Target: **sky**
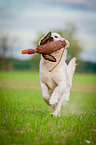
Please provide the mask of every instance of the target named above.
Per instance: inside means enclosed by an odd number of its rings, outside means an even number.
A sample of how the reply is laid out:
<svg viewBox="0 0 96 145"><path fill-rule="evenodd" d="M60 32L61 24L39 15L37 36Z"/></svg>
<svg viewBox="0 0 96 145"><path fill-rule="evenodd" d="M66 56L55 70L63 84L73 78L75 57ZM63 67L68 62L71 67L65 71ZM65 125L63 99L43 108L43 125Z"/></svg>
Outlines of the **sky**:
<svg viewBox="0 0 96 145"><path fill-rule="evenodd" d="M34 42L37 38L40 31L41 32L47 33L55 29L65 29L66 25L66 24L71 23L75 25L78 30L76 36L78 40L82 41L83 49L82 53L80 55L83 60L87 61L96 62L96 0L26 0L0 0L0 39L5 35L6 37L6 35L11 38L11 39L16 38L17 42L17 44L13 46L17 49L13 52L13 56L20 59L28 59L31 57L27 55L26 56L21 54L21 50L28 48L34 48Z"/></svg>

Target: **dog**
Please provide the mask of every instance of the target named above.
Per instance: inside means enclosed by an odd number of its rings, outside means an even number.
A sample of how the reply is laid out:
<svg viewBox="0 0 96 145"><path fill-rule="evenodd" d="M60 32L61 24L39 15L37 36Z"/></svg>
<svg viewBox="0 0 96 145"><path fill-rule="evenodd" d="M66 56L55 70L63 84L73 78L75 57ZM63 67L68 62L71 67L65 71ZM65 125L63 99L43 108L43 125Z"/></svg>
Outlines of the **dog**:
<svg viewBox="0 0 96 145"><path fill-rule="evenodd" d="M45 60L43 56L41 54L40 67L40 83L42 92L42 96L46 104L50 106L54 109L54 112L50 113L49 114L49 115L54 116L60 116L61 104L65 105L66 103L69 99L70 94L70 90L72 86L72 80L75 69L76 63L76 59L75 57L72 59L71 60L67 66L66 62L67 50L66 48L70 46L69 41L64 38L63 38L57 33L51 33L51 37L50 38L47 42L47 43L51 41L64 41L65 39L66 45L66 46L55 52L50 55L52 55L56 58L56 62L52 62L48 60ZM39 45L44 37L47 37L45 36L39 41ZM58 63L58 64L55 68L54 66ZM63 52L64 49L64 54ZM62 56L62 58L60 57ZM61 61L60 59L61 58Z"/></svg>

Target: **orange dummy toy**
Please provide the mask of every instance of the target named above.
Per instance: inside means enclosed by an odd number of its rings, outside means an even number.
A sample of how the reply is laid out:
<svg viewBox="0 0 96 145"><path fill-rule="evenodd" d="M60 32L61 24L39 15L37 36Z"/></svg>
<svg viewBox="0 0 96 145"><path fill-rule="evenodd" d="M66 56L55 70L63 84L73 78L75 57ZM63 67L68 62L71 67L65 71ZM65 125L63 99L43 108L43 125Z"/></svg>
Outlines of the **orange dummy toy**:
<svg viewBox="0 0 96 145"><path fill-rule="evenodd" d="M43 55L44 59L54 62L56 62L56 61L55 57L50 54L66 46L66 42L64 41L50 41L51 33L50 31L41 41L40 45L35 48L36 49L30 49L24 50L23 49L22 54L31 54L38 53Z"/></svg>

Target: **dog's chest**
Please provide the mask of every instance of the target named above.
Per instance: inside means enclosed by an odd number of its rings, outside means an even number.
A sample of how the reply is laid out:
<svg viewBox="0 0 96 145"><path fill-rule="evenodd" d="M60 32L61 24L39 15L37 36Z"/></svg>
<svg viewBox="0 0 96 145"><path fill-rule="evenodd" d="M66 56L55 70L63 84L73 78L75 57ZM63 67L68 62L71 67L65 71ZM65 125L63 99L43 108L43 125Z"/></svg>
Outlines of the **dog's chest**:
<svg viewBox="0 0 96 145"><path fill-rule="evenodd" d="M51 63L46 61L43 61L43 59L41 59L40 64L40 81L46 84L49 89L53 90L57 87L59 83L63 81L64 83L65 79L65 75L64 74L65 72L63 71L67 70L63 68L67 68L65 67L63 62L61 63L60 61L59 65L50 72L48 71L54 67L55 63Z"/></svg>
<svg viewBox="0 0 96 145"><path fill-rule="evenodd" d="M41 74L41 82L45 83L48 88L52 90L57 86L56 82L54 80L54 75L53 77L52 73L46 71L46 73L42 72L41 72L40 76Z"/></svg>

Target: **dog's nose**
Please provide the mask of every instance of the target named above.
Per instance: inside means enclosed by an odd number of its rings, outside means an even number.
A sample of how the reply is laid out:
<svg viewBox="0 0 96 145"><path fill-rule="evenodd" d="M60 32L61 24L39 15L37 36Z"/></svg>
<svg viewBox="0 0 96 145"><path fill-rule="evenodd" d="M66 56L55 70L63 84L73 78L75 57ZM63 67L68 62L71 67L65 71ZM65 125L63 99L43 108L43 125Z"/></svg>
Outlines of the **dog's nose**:
<svg viewBox="0 0 96 145"><path fill-rule="evenodd" d="M48 42L53 41L53 37L50 37L49 40L50 41Z"/></svg>
<svg viewBox="0 0 96 145"><path fill-rule="evenodd" d="M49 42L54 41L53 37L51 37L46 41Z"/></svg>
<svg viewBox="0 0 96 145"><path fill-rule="evenodd" d="M53 40L53 37L51 37L49 38Z"/></svg>

